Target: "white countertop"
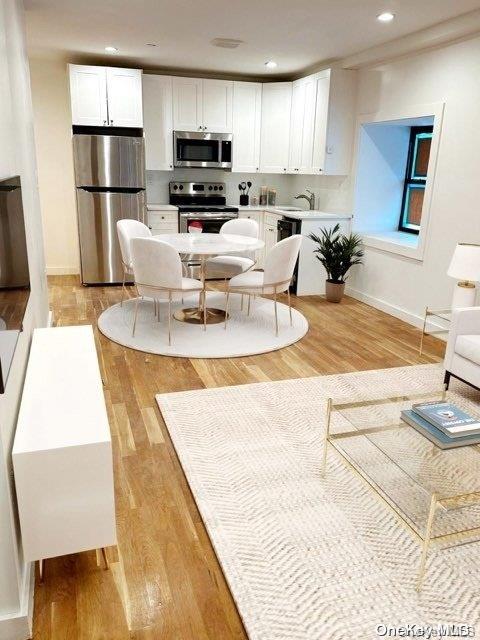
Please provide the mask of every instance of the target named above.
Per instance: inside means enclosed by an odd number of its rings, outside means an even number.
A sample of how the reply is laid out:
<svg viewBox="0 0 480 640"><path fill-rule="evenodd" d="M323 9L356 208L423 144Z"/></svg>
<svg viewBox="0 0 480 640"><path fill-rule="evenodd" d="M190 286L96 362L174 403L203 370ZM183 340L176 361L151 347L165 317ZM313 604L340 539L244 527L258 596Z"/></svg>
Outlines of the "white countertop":
<svg viewBox="0 0 480 640"><path fill-rule="evenodd" d="M344 212L328 212L320 210L309 210L293 211L285 210L280 207L264 206L254 205L256 206L246 206L230 205L233 206L238 206L239 211L264 211L278 215L299 220L316 220L325 219L332 220L336 219L341 220L352 218L351 214Z"/></svg>
<svg viewBox="0 0 480 640"><path fill-rule="evenodd" d="M92 444L96 442L110 442L110 433L92 326L84 325L35 329L33 336L12 454Z"/></svg>
<svg viewBox="0 0 480 640"><path fill-rule="evenodd" d="M317 210L309 210L297 212L288 211L284 211L276 209L274 213L279 213L286 217L295 219L300 220L347 220L351 219L351 214L347 213L340 213L328 212Z"/></svg>
<svg viewBox="0 0 480 640"><path fill-rule="evenodd" d="M165 204L147 203L147 210L156 211L154 210L163 211L178 211L178 207L169 204Z"/></svg>
<svg viewBox="0 0 480 640"><path fill-rule="evenodd" d="M257 205L241 206L229 203L229 206L233 206L238 207L239 211L264 211L290 218L300 220L343 220L352 218L350 213L344 212L340 212L316 210L310 211L311 210L293 211L284 210L280 207L264 206ZM178 207L168 204L147 203L147 210L152 211L177 211Z"/></svg>

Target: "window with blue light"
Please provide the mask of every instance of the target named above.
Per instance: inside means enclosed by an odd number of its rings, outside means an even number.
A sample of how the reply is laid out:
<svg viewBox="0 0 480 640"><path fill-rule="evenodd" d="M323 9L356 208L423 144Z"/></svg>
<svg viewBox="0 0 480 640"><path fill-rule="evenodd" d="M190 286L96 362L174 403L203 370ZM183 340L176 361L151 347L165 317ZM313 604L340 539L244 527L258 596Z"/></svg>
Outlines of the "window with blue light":
<svg viewBox="0 0 480 640"><path fill-rule="evenodd" d="M432 126L425 127L411 127L409 147L399 225L399 230L414 234L418 234L420 229L423 205L427 176L433 130Z"/></svg>

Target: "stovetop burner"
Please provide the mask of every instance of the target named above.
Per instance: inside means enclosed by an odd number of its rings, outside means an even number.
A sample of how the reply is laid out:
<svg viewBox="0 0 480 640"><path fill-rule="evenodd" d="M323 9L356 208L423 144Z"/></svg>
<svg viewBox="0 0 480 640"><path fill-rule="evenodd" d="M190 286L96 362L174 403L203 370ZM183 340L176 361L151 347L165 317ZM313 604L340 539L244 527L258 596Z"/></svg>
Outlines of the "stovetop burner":
<svg viewBox="0 0 480 640"><path fill-rule="evenodd" d="M238 212L238 207L230 207L226 205L226 187L224 183L217 182L213 183L209 182L171 182L169 186L169 203L178 207L180 211L201 212L229 212L234 213Z"/></svg>
<svg viewBox="0 0 480 640"><path fill-rule="evenodd" d="M226 213L238 213L238 207L235 207L223 205L199 205L193 204L191 205L183 204L181 205L177 205L180 212L194 212L205 213L209 212Z"/></svg>

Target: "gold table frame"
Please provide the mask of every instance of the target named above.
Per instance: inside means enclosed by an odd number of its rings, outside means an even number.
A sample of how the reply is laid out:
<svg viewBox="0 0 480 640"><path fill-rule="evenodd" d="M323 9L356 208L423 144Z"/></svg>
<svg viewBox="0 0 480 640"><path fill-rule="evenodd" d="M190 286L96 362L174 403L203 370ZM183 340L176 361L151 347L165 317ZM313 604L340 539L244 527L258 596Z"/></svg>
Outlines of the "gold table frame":
<svg viewBox="0 0 480 640"><path fill-rule="evenodd" d="M388 495L367 473L362 470L336 442L346 438L353 437L402 428L414 429L400 419L398 424L385 425L341 432L331 433L331 421L332 413L344 409L350 409L395 402L406 402L431 398L437 393L431 392L354 402L340 403L335 403L331 397L327 399L326 420L322 465L322 475L325 476L326 472L328 445L335 449L354 472L366 481L368 485L393 512L400 520L401 524L421 542L422 548L416 585L416 592L421 590L424 579L428 553L431 543L454 538L458 540L467 536L480 535L480 526L445 534L434 536L432 534L436 515L439 509L445 511L464 508L480 503L480 490L451 496L441 496L422 487L430 495L430 501L426 526L423 533L414 526L402 511ZM438 393L443 401L446 397L446 387ZM478 448L478 445L466 445L466 446ZM471 540L467 542L477 542L480 540ZM375 446L375 442L369 441ZM378 446L380 452L384 453Z"/></svg>
<svg viewBox="0 0 480 640"><path fill-rule="evenodd" d="M449 308L441 309L432 309L427 306L425 309L423 324L419 347L419 355L423 355L423 351L424 339L425 335L435 335L447 333L449 332L449 328L445 327L434 330L427 329L427 323L429 317L435 317L449 323L451 322L451 318L447 316L452 314L453 309Z"/></svg>

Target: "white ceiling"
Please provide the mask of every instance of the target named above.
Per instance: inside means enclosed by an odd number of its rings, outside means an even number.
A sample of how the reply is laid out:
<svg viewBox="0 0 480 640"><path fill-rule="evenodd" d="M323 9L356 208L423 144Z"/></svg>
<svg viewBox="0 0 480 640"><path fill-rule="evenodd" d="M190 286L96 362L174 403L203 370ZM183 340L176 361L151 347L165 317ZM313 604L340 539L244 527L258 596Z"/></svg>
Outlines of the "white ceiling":
<svg viewBox="0 0 480 640"><path fill-rule="evenodd" d="M258 76L263 75L294 74L324 61L342 58L479 8L480 0L84 0L25 0L29 49L33 56L61 56L78 61L103 57L110 63L129 63L148 69L163 68ZM218 37L244 40L244 44L234 51L213 47L209 41ZM387 24L378 22L375 15L386 10L396 12L396 20ZM273 71L266 70L264 63L268 58L277 61L278 67ZM104 51L106 44L118 47L120 53L107 56ZM146 43L155 43L157 47L149 47Z"/></svg>

